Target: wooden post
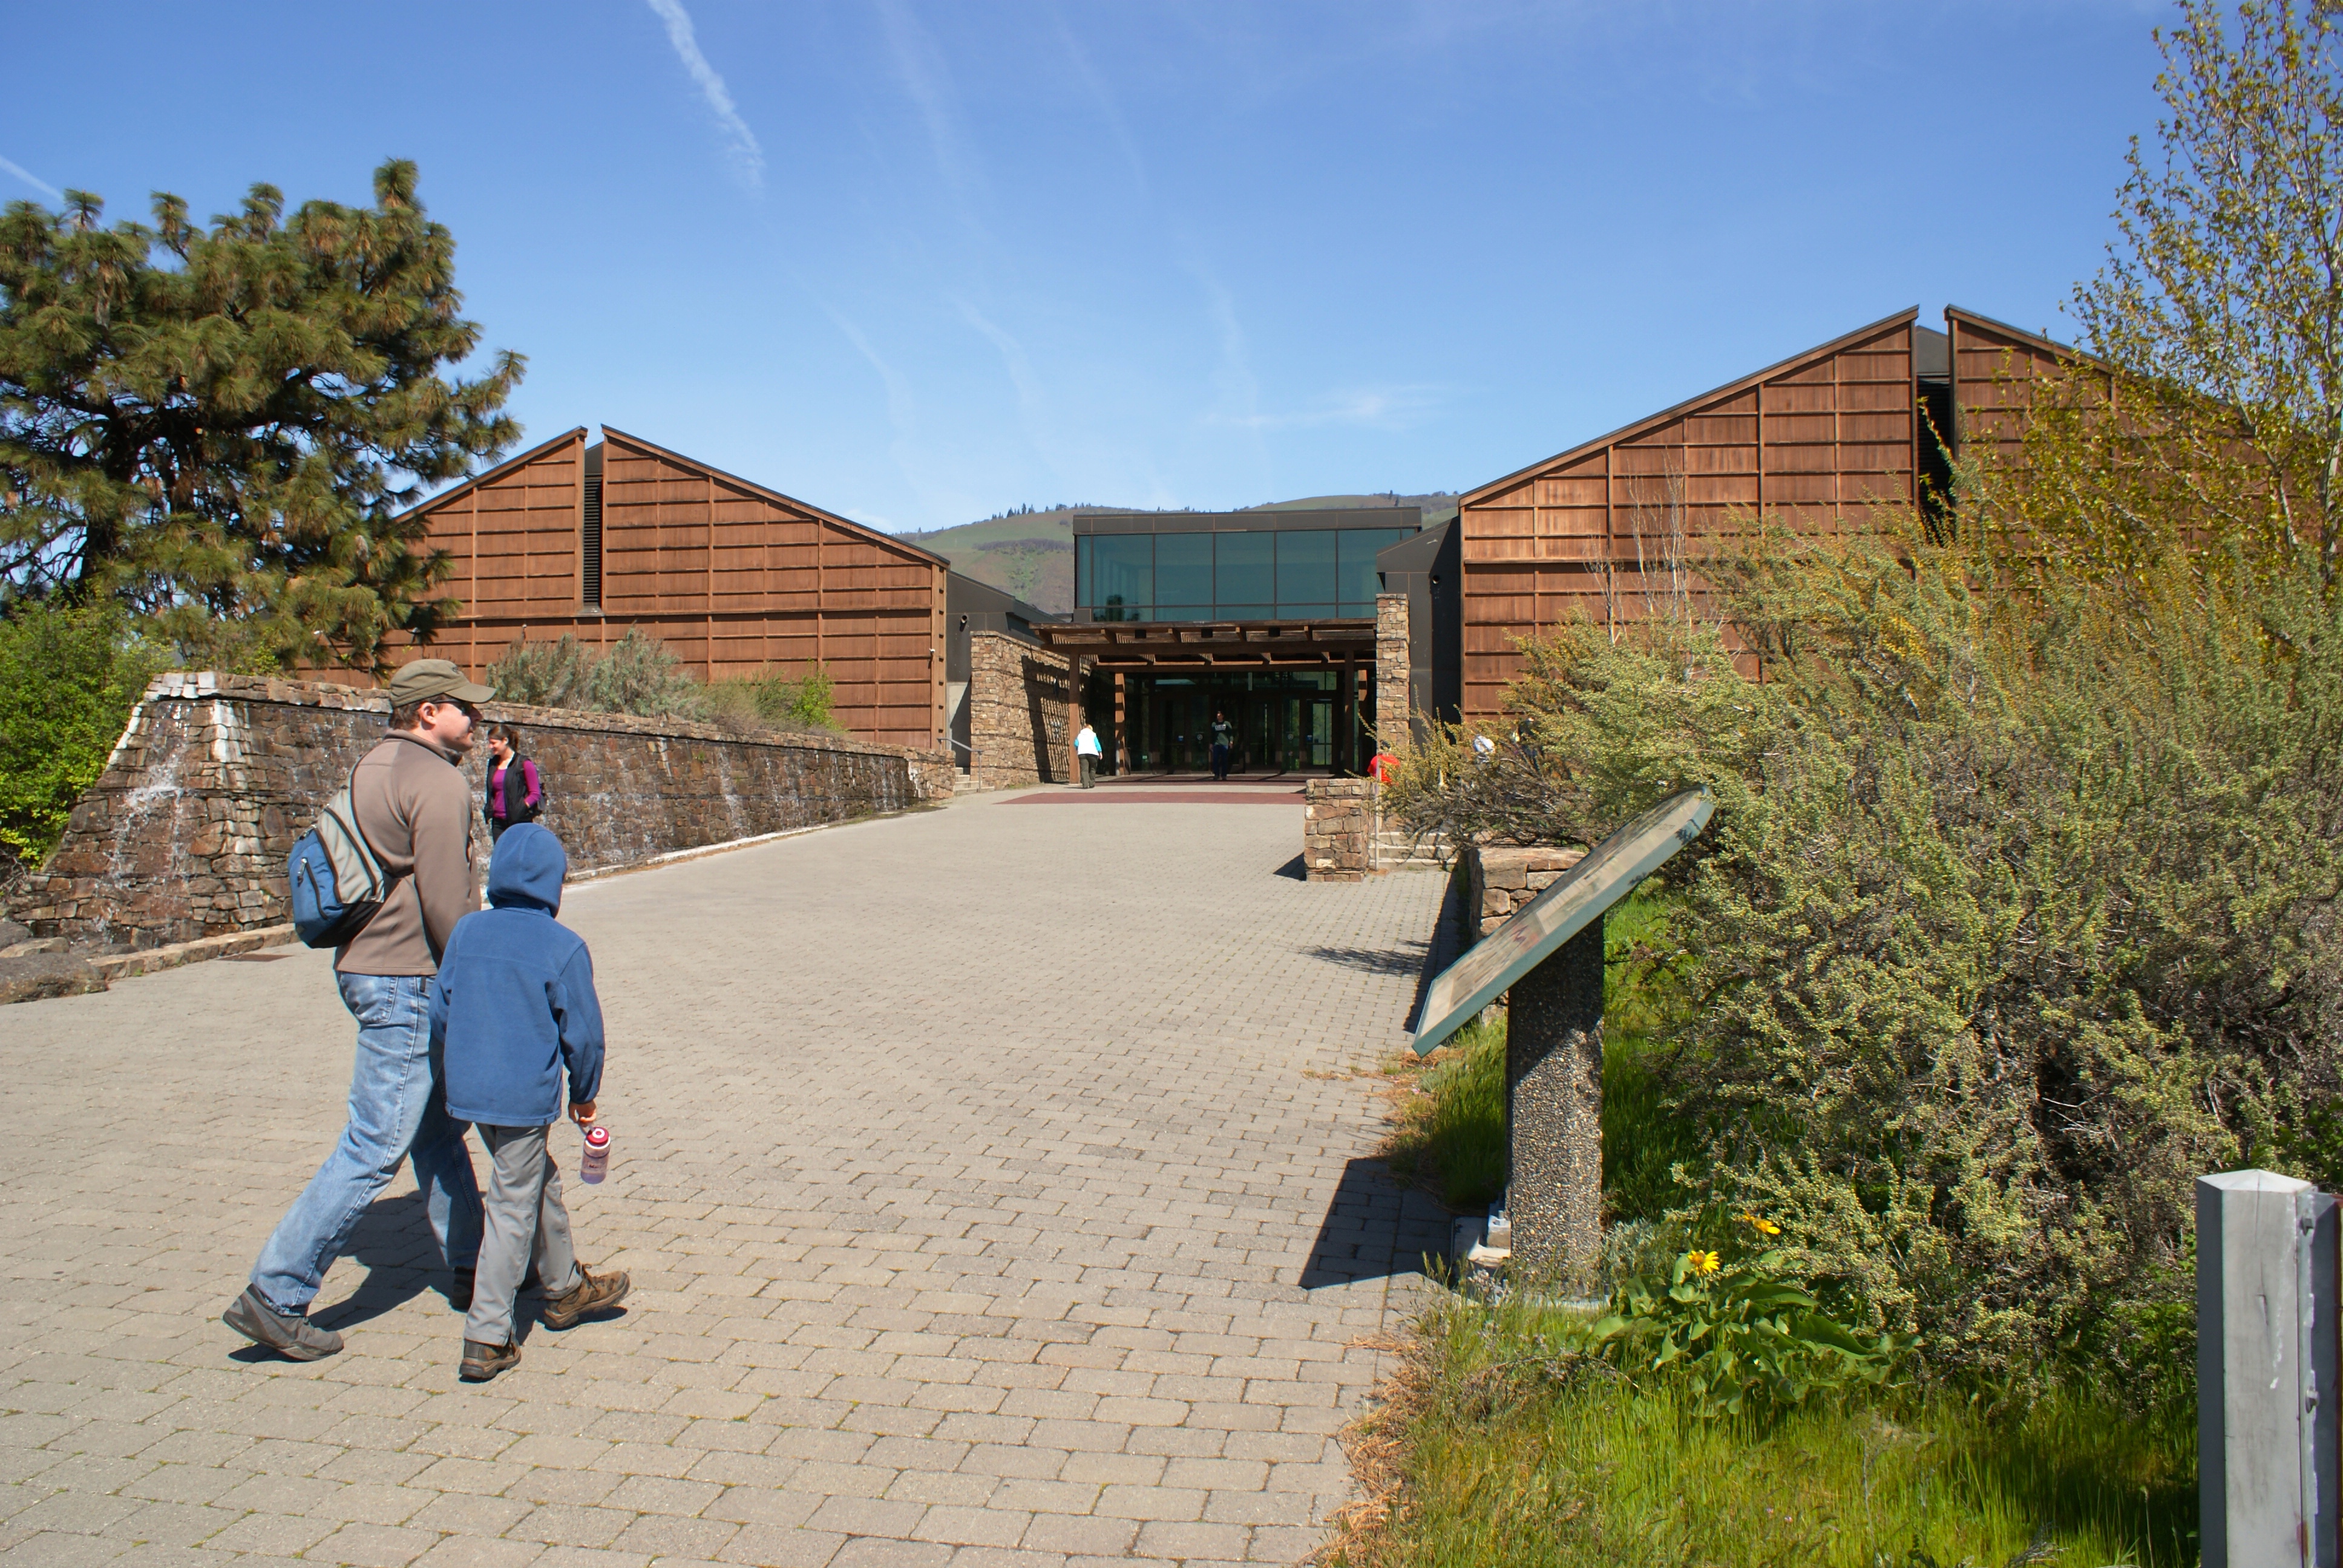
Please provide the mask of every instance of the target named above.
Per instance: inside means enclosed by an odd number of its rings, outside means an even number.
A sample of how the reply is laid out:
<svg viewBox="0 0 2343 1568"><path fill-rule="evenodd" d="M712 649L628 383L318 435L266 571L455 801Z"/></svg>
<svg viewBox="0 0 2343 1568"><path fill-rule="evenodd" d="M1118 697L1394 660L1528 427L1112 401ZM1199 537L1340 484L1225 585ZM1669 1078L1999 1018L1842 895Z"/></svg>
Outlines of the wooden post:
<svg viewBox="0 0 2343 1568"><path fill-rule="evenodd" d="M1512 985L1507 997L1506 1105L1510 1153L1506 1211L1511 1223L1513 1257L1524 1280L1548 1282L1572 1297L1593 1294L1601 1251L1602 1084L1604 980L1604 920L1599 917Z"/></svg>

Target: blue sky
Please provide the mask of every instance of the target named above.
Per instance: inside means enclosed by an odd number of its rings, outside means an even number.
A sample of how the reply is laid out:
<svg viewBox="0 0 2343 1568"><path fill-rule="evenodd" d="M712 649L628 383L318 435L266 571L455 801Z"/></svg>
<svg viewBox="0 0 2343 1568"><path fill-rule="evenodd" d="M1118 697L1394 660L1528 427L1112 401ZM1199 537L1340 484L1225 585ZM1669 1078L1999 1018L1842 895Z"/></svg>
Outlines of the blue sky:
<svg viewBox="0 0 2343 1568"><path fill-rule="evenodd" d="M1903 307L1955 304L2066 337L2061 302L2100 263L2127 136L2152 132L2159 5L2113 0L1569 5L960 0L612 0L560 7L400 0L400 4L13 7L0 200L94 189L116 216L145 215L149 190L177 191L202 215L231 208L250 182L358 202L380 158L416 158L426 202L459 240L459 279L488 343L530 357L515 408L533 443L576 424L610 424L881 528L943 528L1027 502L1224 508L1322 492L1463 489Z"/></svg>

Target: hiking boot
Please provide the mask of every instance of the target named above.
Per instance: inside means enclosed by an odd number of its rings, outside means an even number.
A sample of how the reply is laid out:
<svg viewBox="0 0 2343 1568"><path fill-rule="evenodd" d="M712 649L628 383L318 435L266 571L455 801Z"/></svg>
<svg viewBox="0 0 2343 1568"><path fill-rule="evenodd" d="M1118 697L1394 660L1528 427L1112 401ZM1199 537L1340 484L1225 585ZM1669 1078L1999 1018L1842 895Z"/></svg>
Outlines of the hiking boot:
<svg viewBox="0 0 2343 1568"><path fill-rule="evenodd" d="M596 1276L580 1264L580 1283L563 1295L546 1297L541 1307L540 1320L548 1330L566 1330L588 1315L601 1312L618 1305L630 1291L629 1275L620 1271Z"/></svg>
<svg viewBox="0 0 2343 1568"><path fill-rule="evenodd" d="M477 1272L475 1269L458 1268L452 1271L453 1282L446 1296L452 1309L460 1312L468 1312L475 1293ZM541 1288L542 1280L533 1264L520 1282L519 1290L524 1292Z"/></svg>
<svg viewBox="0 0 2343 1568"><path fill-rule="evenodd" d="M468 1382L486 1382L518 1364L521 1359L521 1349L517 1343L508 1342L501 1346L466 1340L458 1372L459 1379Z"/></svg>
<svg viewBox="0 0 2343 1568"><path fill-rule="evenodd" d="M337 1332L312 1324L304 1314L283 1314L270 1306L249 1286L223 1314L223 1322L255 1343L293 1361L308 1362L330 1356L343 1349L343 1338Z"/></svg>

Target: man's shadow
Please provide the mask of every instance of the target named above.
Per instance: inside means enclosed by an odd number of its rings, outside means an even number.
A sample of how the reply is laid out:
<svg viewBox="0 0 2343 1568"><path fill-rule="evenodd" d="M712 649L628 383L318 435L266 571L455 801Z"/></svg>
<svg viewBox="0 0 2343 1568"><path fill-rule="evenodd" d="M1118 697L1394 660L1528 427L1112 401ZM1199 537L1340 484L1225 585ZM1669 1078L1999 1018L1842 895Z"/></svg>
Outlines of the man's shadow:
<svg viewBox="0 0 2343 1568"><path fill-rule="evenodd" d="M431 1290L446 1291L451 1279L429 1225L423 1192L413 1191L377 1200L362 1213L340 1256L364 1269L365 1274L354 1294L313 1315L312 1321L323 1328L343 1332L388 1312ZM271 1361L275 1353L255 1344L231 1353L236 1360ZM516 1333L527 1332L517 1321Z"/></svg>

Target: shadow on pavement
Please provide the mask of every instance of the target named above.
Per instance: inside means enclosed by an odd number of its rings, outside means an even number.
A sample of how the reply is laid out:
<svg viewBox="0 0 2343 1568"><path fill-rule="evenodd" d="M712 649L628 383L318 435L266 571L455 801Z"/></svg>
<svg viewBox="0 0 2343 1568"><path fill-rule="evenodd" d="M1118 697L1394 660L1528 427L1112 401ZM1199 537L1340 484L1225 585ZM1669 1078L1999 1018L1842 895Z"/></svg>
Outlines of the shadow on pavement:
<svg viewBox="0 0 2343 1568"><path fill-rule="evenodd" d="M1399 1275L1422 1275L1425 1271L1425 1255L1444 1256L1450 1237L1450 1219L1445 1210L1423 1192L1399 1186L1380 1159L1355 1158L1348 1161L1298 1282L1304 1291Z"/></svg>
<svg viewBox="0 0 2343 1568"><path fill-rule="evenodd" d="M430 1231L422 1192L414 1191L374 1201L360 1217L343 1253L344 1258L363 1267L367 1274L355 1293L314 1317L319 1326L342 1331L390 1312L436 1284L445 1287L447 1280L437 1245Z"/></svg>
<svg viewBox="0 0 2343 1568"><path fill-rule="evenodd" d="M1307 880L1304 856L1297 854L1279 867L1274 874L1279 877L1298 880Z"/></svg>

